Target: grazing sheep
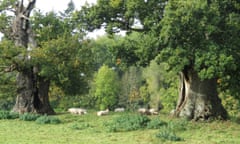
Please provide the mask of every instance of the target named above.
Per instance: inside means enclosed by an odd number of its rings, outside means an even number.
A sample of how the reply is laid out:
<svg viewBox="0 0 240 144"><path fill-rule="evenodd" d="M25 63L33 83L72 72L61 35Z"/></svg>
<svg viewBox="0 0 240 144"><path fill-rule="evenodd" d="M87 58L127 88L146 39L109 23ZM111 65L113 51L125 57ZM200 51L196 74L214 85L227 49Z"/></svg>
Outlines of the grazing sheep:
<svg viewBox="0 0 240 144"><path fill-rule="evenodd" d="M174 109L170 111L170 115L173 116L175 115L176 111L175 109Z"/></svg>
<svg viewBox="0 0 240 144"><path fill-rule="evenodd" d="M158 111L156 109L152 108L150 110L149 108L149 113L152 115L158 115Z"/></svg>
<svg viewBox="0 0 240 144"><path fill-rule="evenodd" d="M99 116L108 115L109 111L109 109L104 110L106 111L99 111L97 112L97 116Z"/></svg>
<svg viewBox="0 0 240 144"><path fill-rule="evenodd" d="M143 108L139 108L138 111L140 114L148 114L146 115L150 114L148 110L149 109Z"/></svg>
<svg viewBox="0 0 240 144"><path fill-rule="evenodd" d="M124 112L125 110L125 108L117 108L113 111L116 112Z"/></svg>
<svg viewBox="0 0 240 144"><path fill-rule="evenodd" d="M69 112L72 114L77 114L82 115L87 113L86 109L78 108L69 108L68 111Z"/></svg>

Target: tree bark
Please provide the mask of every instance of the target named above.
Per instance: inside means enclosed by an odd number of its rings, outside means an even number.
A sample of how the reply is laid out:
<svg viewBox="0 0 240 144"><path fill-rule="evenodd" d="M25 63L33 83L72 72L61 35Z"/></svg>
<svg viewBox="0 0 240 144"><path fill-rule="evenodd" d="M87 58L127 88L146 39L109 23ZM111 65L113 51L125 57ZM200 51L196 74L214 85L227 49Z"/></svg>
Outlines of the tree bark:
<svg viewBox="0 0 240 144"><path fill-rule="evenodd" d="M222 105L221 102L220 98L218 97L217 88L217 83L216 79L212 78L214 79L201 80L198 75L194 70L188 69L186 69L180 73L180 80L179 97L175 113L175 115L180 117L184 117L191 120L202 120L219 119L227 119L227 112Z"/></svg>
<svg viewBox="0 0 240 144"><path fill-rule="evenodd" d="M23 113L32 113L51 114L55 114L49 103L48 97L49 87L50 82L41 77L38 76L37 66L31 66L31 58L30 54L24 55L19 55L19 61L24 64L20 66L17 65L16 68L18 71L16 82L17 86L17 96L15 105L13 109L14 112ZM19 48L24 48L27 50L31 50L37 47L31 30L29 19L30 14L35 4L36 0L31 0L27 6L28 7L24 7L22 0L16 5L15 19L13 23L13 36L15 44Z"/></svg>

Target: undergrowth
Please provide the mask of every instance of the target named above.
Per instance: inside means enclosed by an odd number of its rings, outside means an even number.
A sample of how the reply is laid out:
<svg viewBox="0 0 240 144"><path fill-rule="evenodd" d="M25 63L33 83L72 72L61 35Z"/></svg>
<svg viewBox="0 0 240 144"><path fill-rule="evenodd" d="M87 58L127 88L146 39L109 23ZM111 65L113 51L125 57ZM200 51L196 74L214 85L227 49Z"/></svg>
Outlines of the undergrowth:
<svg viewBox="0 0 240 144"><path fill-rule="evenodd" d="M25 113L20 115L19 114L19 119L25 121L35 121L38 117L39 119L40 115L31 113Z"/></svg>
<svg viewBox="0 0 240 144"><path fill-rule="evenodd" d="M19 115L18 113L15 113L7 111L0 111L0 119L16 119L20 116Z"/></svg>
<svg viewBox="0 0 240 144"><path fill-rule="evenodd" d="M175 122L171 121L166 124L168 125L165 125L158 130L160 131L156 134L156 138L157 137L163 140L176 141L180 141L184 140L184 139L176 135L177 132L182 132L186 130L187 130L188 126L188 122L186 121L180 120L182 121L177 121Z"/></svg>
<svg viewBox="0 0 240 144"><path fill-rule="evenodd" d="M111 133L112 132L121 132L132 131L142 129L158 129L160 130L156 133L156 137L162 139L162 140L175 141L181 141L184 139L176 135L177 132L179 132L187 130L187 122L185 121L178 121L172 122L174 121L166 122L162 120L158 117L155 117L151 119L147 116L146 115L132 114L123 114L125 115L121 115L112 120L110 123L106 123L105 125Z"/></svg>
<svg viewBox="0 0 240 144"><path fill-rule="evenodd" d="M36 119L36 123L41 124L57 124L61 123L61 120L58 118L53 116L43 115L44 116L40 116L40 117Z"/></svg>
<svg viewBox="0 0 240 144"><path fill-rule="evenodd" d="M150 120L147 116L143 115L135 114L125 114L118 117L117 117L110 123L105 124L108 128L110 132L116 132L131 131L139 129L145 128Z"/></svg>

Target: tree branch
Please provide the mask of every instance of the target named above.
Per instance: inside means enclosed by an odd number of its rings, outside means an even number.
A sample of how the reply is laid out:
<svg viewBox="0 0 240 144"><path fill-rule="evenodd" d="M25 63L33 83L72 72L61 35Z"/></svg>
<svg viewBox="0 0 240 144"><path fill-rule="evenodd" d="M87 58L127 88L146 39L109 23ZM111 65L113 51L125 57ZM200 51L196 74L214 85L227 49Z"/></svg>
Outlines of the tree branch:
<svg viewBox="0 0 240 144"><path fill-rule="evenodd" d="M28 5L25 10L24 12L23 10L23 14L27 17L31 16L30 15L30 11L31 12L35 5L36 0L30 0L29 4Z"/></svg>

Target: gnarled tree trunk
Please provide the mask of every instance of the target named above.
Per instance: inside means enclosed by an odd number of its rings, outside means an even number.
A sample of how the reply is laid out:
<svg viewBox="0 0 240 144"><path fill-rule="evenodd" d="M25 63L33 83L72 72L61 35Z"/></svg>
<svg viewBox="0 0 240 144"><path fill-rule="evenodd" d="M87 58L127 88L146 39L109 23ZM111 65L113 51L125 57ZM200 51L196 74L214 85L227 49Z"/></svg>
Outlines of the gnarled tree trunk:
<svg viewBox="0 0 240 144"><path fill-rule="evenodd" d="M217 93L217 84L216 79L201 80L196 72L190 69L191 70L187 69L186 70L180 73L180 81L179 98L176 109L175 114L177 116L184 117L188 119L199 120L208 120L214 118L226 119L227 117L227 113L225 109L223 107Z"/></svg>
<svg viewBox="0 0 240 144"><path fill-rule="evenodd" d="M16 103L13 109L14 112L23 113L29 113L54 114L54 110L50 107L48 94L50 82L38 76L37 69L39 68L36 66L31 66L31 59L30 55L25 55L21 54L19 57L19 61L22 61L23 65L19 66L17 64L16 68L18 71L16 83L17 83L17 94ZM35 4L36 0L31 0L25 8L22 0L17 4L15 15L16 15L15 19L13 23L13 36L16 46L20 48L24 48L30 50L36 48L36 46L33 35L31 29L29 19L30 14Z"/></svg>

